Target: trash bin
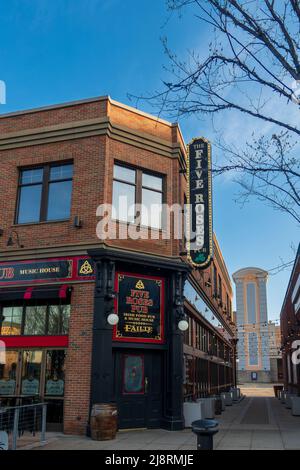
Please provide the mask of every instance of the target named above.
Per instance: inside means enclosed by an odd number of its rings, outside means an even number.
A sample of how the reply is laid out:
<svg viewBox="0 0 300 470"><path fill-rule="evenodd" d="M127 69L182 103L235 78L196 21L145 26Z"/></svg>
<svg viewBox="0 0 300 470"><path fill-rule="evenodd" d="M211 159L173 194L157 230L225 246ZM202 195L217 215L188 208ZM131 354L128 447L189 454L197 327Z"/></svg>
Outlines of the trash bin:
<svg viewBox="0 0 300 470"><path fill-rule="evenodd" d="M232 406L233 404L233 400L232 393L230 392L226 392L222 394L222 398L223 396L225 401L225 406Z"/></svg>
<svg viewBox="0 0 300 470"><path fill-rule="evenodd" d="M274 394L277 399L279 396L279 392L283 390L283 385L274 385Z"/></svg>
<svg viewBox="0 0 300 470"><path fill-rule="evenodd" d="M198 400L204 403L204 414L202 417L202 418L207 419L214 419L215 415L215 398L209 397L206 398L203 398Z"/></svg>
<svg viewBox="0 0 300 470"><path fill-rule="evenodd" d="M292 415L295 416L300 416L300 397L296 396L292 396L294 397L291 397L292 407Z"/></svg>
<svg viewBox="0 0 300 470"><path fill-rule="evenodd" d="M193 421L205 418L204 413L204 404L203 402L198 400L197 402L185 402L183 405L184 418L185 422L185 427L191 427Z"/></svg>
<svg viewBox="0 0 300 470"><path fill-rule="evenodd" d="M203 420L197 420L192 423L192 430L197 436L197 450L213 450L213 437L218 431L218 424L219 424L216 420L208 419Z"/></svg>
<svg viewBox="0 0 300 470"><path fill-rule="evenodd" d="M215 399L215 414L217 415L221 415L222 413L222 400L220 396L216 396L214 397Z"/></svg>

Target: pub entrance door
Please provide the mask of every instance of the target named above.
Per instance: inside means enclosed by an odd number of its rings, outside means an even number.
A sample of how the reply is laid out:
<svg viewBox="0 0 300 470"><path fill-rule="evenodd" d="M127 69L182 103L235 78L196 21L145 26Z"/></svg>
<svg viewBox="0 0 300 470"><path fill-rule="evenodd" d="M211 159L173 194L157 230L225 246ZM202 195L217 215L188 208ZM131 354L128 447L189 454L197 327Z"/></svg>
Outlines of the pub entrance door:
<svg viewBox="0 0 300 470"><path fill-rule="evenodd" d="M162 413L162 353L135 349L137 350L133 350L115 351L115 395L118 408L119 429L140 428L160 428Z"/></svg>

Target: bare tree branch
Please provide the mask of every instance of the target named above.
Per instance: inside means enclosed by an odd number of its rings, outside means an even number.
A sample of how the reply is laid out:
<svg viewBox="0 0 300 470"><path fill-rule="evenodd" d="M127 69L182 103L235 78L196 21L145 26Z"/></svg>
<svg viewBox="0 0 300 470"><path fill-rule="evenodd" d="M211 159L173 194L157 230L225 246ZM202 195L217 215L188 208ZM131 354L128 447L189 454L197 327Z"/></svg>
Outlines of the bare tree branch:
<svg viewBox="0 0 300 470"><path fill-rule="evenodd" d="M169 61L168 75L172 78L164 81L164 88L147 96L131 97L135 99L146 99L159 109L160 114L171 116L209 115L211 116L235 112L269 124L269 135L253 136L251 141L243 144L239 149L235 149L230 141L218 145L227 161L214 167L214 176L230 171L239 176L237 180L242 190L241 197L245 202L251 195L270 204L278 210L284 211L300 224L300 161L299 156L300 112L300 4L298 0L166 0L171 11L181 14L187 7L194 13L196 26L202 26L204 22L211 28L214 39L206 46L207 54L205 58L194 51L184 60L180 60L170 49L164 40L165 52Z"/></svg>

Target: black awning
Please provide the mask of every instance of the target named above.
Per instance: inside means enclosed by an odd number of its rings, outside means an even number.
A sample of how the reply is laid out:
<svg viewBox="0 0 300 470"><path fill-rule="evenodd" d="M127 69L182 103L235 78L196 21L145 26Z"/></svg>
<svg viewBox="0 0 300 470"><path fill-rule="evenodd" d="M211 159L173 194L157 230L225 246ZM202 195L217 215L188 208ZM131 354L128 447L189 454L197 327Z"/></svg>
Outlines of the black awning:
<svg viewBox="0 0 300 470"><path fill-rule="evenodd" d="M58 285L56 286L37 286L33 287L11 288L0 288L0 302L2 303L7 301L22 300L29 300L58 299L65 300L70 297L72 289L69 285Z"/></svg>

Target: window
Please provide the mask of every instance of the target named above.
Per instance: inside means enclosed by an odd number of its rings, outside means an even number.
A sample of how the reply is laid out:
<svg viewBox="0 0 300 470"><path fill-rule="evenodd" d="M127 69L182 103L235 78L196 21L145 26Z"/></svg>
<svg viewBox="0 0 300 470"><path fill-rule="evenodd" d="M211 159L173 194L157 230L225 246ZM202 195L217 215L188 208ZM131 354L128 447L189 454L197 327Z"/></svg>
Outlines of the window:
<svg viewBox="0 0 300 470"><path fill-rule="evenodd" d="M163 201L162 186L162 178L144 173L142 175L142 208L141 221L142 225L152 227L158 229L162 228L162 205Z"/></svg>
<svg viewBox="0 0 300 470"><path fill-rule="evenodd" d="M226 301L227 315L230 316L231 316L231 309L229 297L228 293L226 293Z"/></svg>
<svg viewBox="0 0 300 470"><path fill-rule="evenodd" d="M22 395L28 395L30 396L39 395L40 387L41 370L42 360L42 351L37 351L31 350L29 351L23 351L22 381L21 390Z"/></svg>
<svg viewBox="0 0 300 470"><path fill-rule="evenodd" d="M26 308L25 320L24 329L24 335L44 335L46 331L46 322L47 306L31 306Z"/></svg>
<svg viewBox="0 0 300 470"><path fill-rule="evenodd" d="M1 326L1 335L20 335L21 333L23 308L19 306L12 306L10 307L4 307L0 316Z"/></svg>
<svg viewBox="0 0 300 470"><path fill-rule="evenodd" d="M114 219L124 222L131 223L135 223L138 216L140 215L141 225L147 226L152 228L161 229L162 225L163 182L163 177L148 173L141 170L128 168L120 165L114 165L113 198L113 211L112 215ZM136 209L136 205L141 206L141 215Z"/></svg>
<svg viewBox="0 0 300 470"><path fill-rule="evenodd" d="M258 365L259 360L258 353L258 337L256 333L249 333L248 336L248 344L249 360L249 364L250 366L254 366Z"/></svg>
<svg viewBox="0 0 300 470"><path fill-rule="evenodd" d="M217 274L217 270L215 265L213 265L213 276L214 290L214 294L216 298L218 294L218 287Z"/></svg>
<svg viewBox="0 0 300 470"><path fill-rule="evenodd" d="M218 276L219 292L218 291L219 300L222 301L222 284L221 277L219 274Z"/></svg>
<svg viewBox="0 0 300 470"><path fill-rule="evenodd" d="M5 354L6 356L6 360L5 364L0 364L0 396L7 395L14 395L16 391L17 370L18 360L18 351L12 351L7 350Z"/></svg>
<svg viewBox="0 0 300 470"><path fill-rule="evenodd" d="M47 396L64 396L65 371L65 362L66 352L63 350L48 350L46 357L46 367L45 394Z"/></svg>
<svg viewBox="0 0 300 470"><path fill-rule="evenodd" d="M145 383L144 374L144 355L125 355L124 359L123 374L123 395L132 394L144 394L144 381Z"/></svg>
<svg viewBox="0 0 300 470"><path fill-rule="evenodd" d="M248 321L249 325L250 323L255 324L256 322L256 291L255 284L253 283L248 283L247 286L247 311Z"/></svg>
<svg viewBox="0 0 300 470"><path fill-rule="evenodd" d="M60 305L44 304L42 305L37 305L15 306L3 307L2 311L2 315L0 319L0 335L5 336L28 335L28 336L41 335L55 335L68 334L69 327L70 305Z"/></svg>
<svg viewBox="0 0 300 470"><path fill-rule="evenodd" d="M18 207L17 212L16 223L20 224L29 223L36 223L44 221L61 220L65 220L70 217L72 188L73 168L73 164L69 163L67 164L46 166L38 168L28 169L21 170L19 184Z"/></svg>
<svg viewBox="0 0 300 470"><path fill-rule="evenodd" d="M134 223L135 217L135 213L134 206L136 199L136 172L137 171L116 165L114 167L113 198L113 218L118 220L124 222Z"/></svg>

